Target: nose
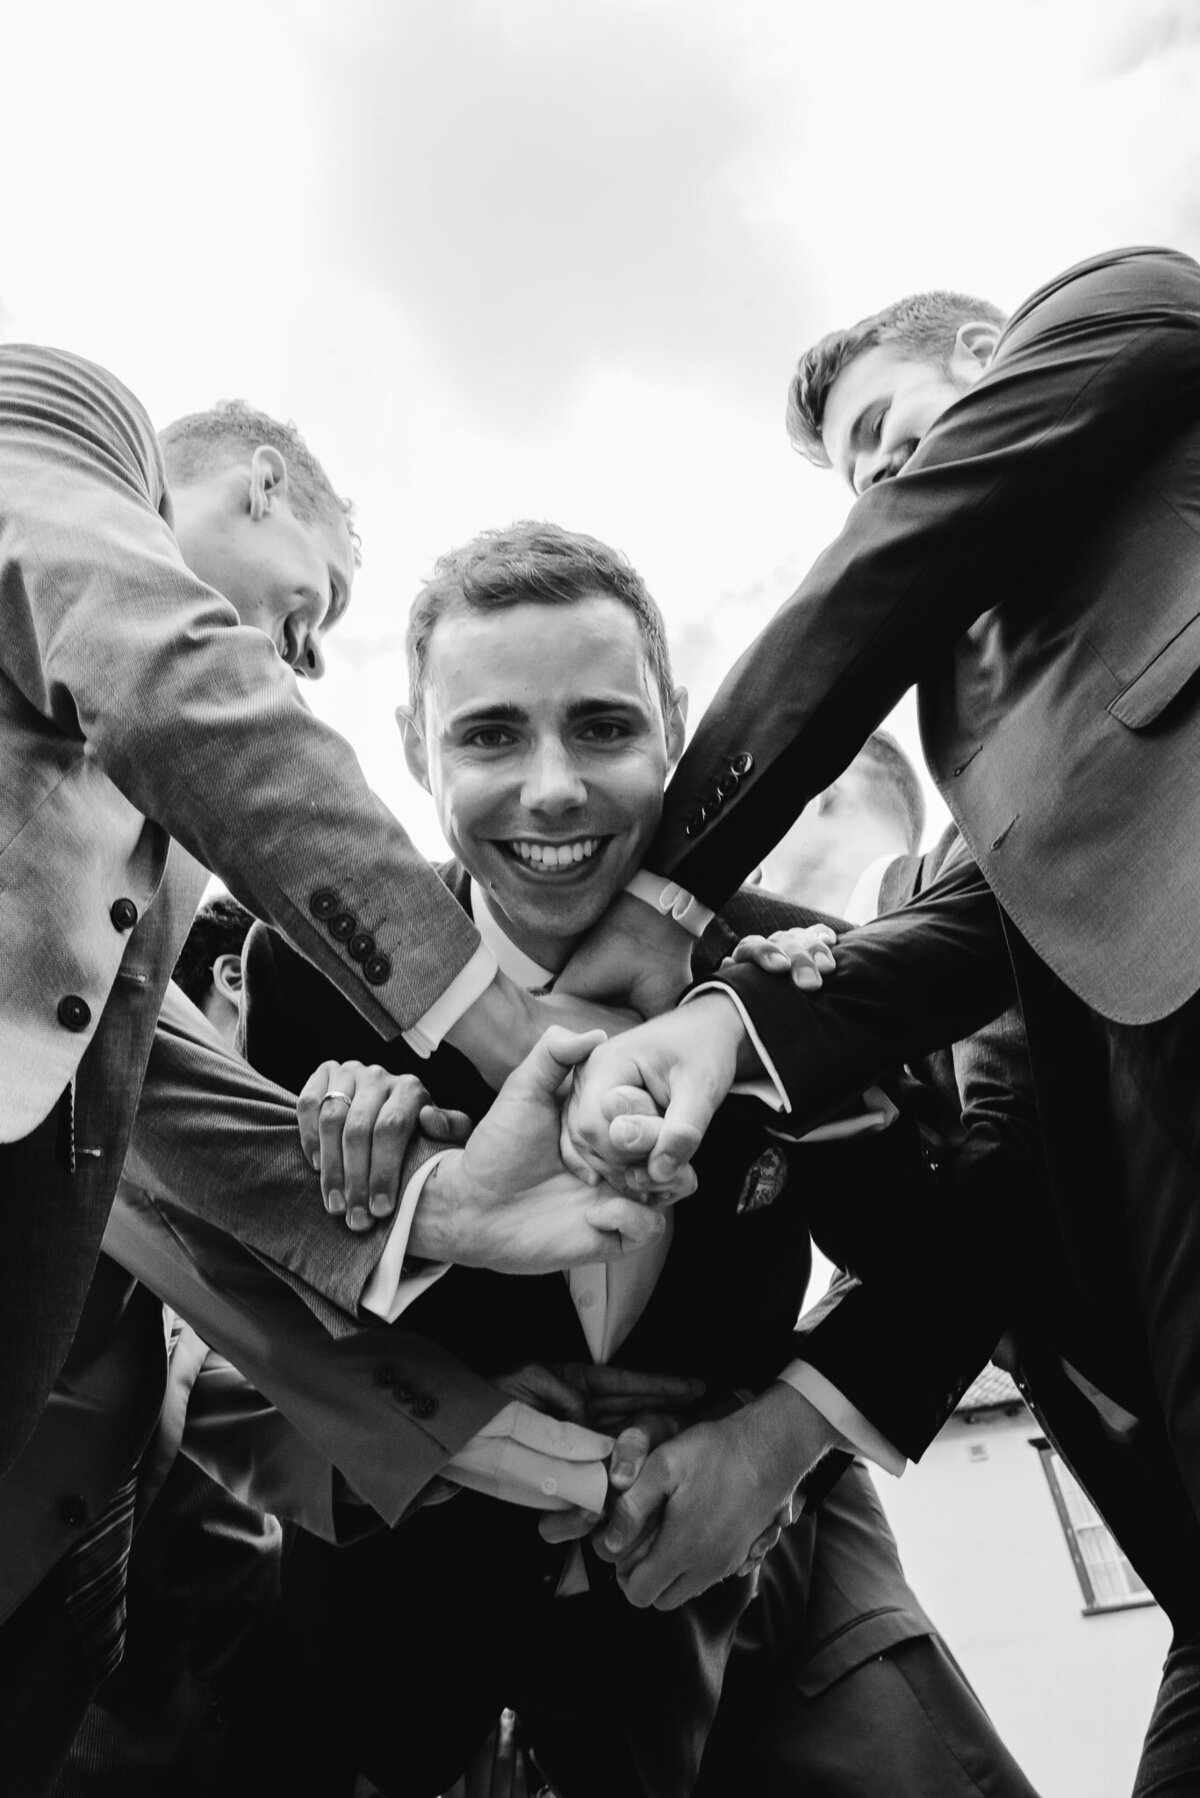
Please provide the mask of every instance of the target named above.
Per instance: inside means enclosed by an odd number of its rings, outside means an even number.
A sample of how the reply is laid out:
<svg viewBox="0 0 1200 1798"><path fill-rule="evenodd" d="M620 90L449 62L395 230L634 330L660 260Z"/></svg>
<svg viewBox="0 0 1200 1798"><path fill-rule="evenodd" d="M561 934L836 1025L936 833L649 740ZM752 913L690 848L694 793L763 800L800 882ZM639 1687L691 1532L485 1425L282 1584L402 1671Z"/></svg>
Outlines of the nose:
<svg viewBox="0 0 1200 1798"><path fill-rule="evenodd" d="M303 678L316 680L324 677L326 666L319 627L300 623L296 628L293 652L289 659L296 674Z"/></svg>
<svg viewBox="0 0 1200 1798"><path fill-rule="evenodd" d="M561 741L538 744L528 761L522 785L521 802L525 810L552 815L564 813L585 804L588 790Z"/></svg>

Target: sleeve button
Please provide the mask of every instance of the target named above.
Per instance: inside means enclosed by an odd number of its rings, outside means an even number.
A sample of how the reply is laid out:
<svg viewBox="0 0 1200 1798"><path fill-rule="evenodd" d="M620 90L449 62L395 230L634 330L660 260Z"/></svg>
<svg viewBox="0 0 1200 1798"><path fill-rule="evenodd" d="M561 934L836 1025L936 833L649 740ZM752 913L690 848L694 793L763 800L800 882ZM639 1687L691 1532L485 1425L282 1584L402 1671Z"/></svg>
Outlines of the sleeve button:
<svg viewBox="0 0 1200 1798"><path fill-rule="evenodd" d="M322 921L329 919L338 911L340 902L338 894L333 889L318 889L310 898L310 910L313 916Z"/></svg>
<svg viewBox="0 0 1200 1798"><path fill-rule="evenodd" d="M338 912L328 922L328 928L332 936L339 942L346 942L357 932L357 918L350 912Z"/></svg>
<svg viewBox="0 0 1200 1798"><path fill-rule="evenodd" d="M413 1402L411 1408L415 1416L422 1419L430 1418L435 1414L438 1408L438 1400L430 1394L420 1394Z"/></svg>
<svg viewBox="0 0 1200 1798"><path fill-rule="evenodd" d="M368 957L363 966L363 974L368 983L374 986L380 986L386 983L391 973L391 962L387 956L376 953Z"/></svg>
<svg viewBox="0 0 1200 1798"><path fill-rule="evenodd" d="M376 947L374 937L368 932L358 932L350 938L347 947L347 952L351 959L357 962L364 962L373 955Z"/></svg>
<svg viewBox="0 0 1200 1798"><path fill-rule="evenodd" d="M754 765L754 756L749 752L742 752L730 760L730 768L733 773L740 777L750 772Z"/></svg>

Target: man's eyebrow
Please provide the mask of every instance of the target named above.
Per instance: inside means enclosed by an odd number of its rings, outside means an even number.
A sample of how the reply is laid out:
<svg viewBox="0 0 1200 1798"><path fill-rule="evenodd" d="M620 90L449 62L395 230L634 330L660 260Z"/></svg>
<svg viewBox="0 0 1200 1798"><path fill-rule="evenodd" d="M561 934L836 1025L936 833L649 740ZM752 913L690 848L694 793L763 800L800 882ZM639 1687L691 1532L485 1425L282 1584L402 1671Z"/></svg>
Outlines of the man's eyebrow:
<svg viewBox="0 0 1200 1798"><path fill-rule="evenodd" d="M452 714L446 720L447 729L458 729L481 722L496 723L520 723L526 721L527 713L523 708L512 702L490 702L484 701Z"/></svg>
<svg viewBox="0 0 1200 1798"><path fill-rule="evenodd" d="M572 702L568 705L567 712L570 718L589 716L616 710L636 711L643 712L648 708L642 696L624 691L607 695L592 695Z"/></svg>

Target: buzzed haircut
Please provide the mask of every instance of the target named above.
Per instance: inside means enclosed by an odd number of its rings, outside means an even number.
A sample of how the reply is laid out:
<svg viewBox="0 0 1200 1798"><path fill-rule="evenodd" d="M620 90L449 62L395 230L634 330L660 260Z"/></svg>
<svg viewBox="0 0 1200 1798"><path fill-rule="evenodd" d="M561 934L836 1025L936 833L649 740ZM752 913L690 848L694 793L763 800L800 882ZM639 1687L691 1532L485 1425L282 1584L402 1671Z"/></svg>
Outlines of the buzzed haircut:
<svg viewBox="0 0 1200 1798"><path fill-rule="evenodd" d="M225 466L249 460L255 449L264 444L279 451L286 463L288 503L300 521L308 522L320 514L343 520L351 540L356 566L360 561L360 539L355 528L353 502L337 494L323 468L292 421L282 423L241 400L220 401L210 409L179 418L158 433L169 478L179 484L204 477Z"/></svg>
<svg viewBox="0 0 1200 1798"><path fill-rule="evenodd" d="M910 855L918 852L925 827L926 803L919 775L912 761L890 733L880 730L870 736L854 763L863 775L866 803L879 815L898 827L904 837Z"/></svg>
<svg viewBox="0 0 1200 1798"><path fill-rule="evenodd" d="M464 611L487 613L526 603L557 605L577 603L598 595L616 600L634 614L666 721L674 706L674 686L664 621L641 576L624 555L595 538L543 521L519 521L506 528L486 531L438 558L430 578L412 602L406 637L410 708L418 717L424 701L429 642L437 623L443 617Z"/></svg>
<svg viewBox="0 0 1200 1798"><path fill-rule="evenodd" d="M937 290L911 295L845 329L827 334L801 356L789 385L786 415L787 432L794 448L817 466L831 467L822 436L824 412L830 388L844 368L859 355L881 344L899 346L916 360L936 360L948 373L957 332L964 323L982 319L1003 326L1007 316L993 304L961 293Z"/></svg>
<svg viewBox="0 0 1200 1798"><path fill-rule="evenodd" d="M246 935L255 921L253 914L229 894L215 894L200 905L171 977L196 1007L201 1007L213 984L213 966L223 954L240 954Z"/></svg>

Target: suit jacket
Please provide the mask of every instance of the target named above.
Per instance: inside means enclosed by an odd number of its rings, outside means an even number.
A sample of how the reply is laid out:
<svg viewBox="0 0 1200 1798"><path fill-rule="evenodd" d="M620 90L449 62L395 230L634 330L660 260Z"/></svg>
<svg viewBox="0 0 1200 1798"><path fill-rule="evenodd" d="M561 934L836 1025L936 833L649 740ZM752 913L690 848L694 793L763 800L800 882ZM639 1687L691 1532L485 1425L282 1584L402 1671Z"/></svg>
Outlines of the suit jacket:
<svg viewBox="0 0 1200 1798"><path fill-rule="evenodd" d="M838 1202L848 1188L881 1188L887 1196L926 1181L915 1135L903 1126L838 1143L785 1145L766 1133L770 1115L756 1099L728 1100L696 1159L698 1192L676 1209L672 1248L645 1311L613 1359L624 1365L701 1374L713 1388L765 1385L791 1357L795 1320L810 1271L809 1225L825 1215L847 1236ZM636 1612L619 1597L600 1565L585 1625L573 1603L544 1610L546 1572L537 1572L516 1616L481 1584L479 1568L459 1578L464 1517L474 1533L491 1532L505 1569L529 1554L537 1520L490 1501L458 1501L417 1513L396 1536L352 1551L378 1565L367 1588L418 1592L425 1567L446 1569L437 1601L471 1637L500 1628L512 1633L512 1665L536 1661L535 1693L579 1629L600 1643L601 1712L622 1720L646 1790L676 1797L691 1788L738 1621L755 1590L753 1581L725 1582L676 1613ZM565 1281L557 1274L519 1282L475 1269L456 1268L417 1298L404 1315L405 1328L424 1332L482 1371L580 1357L584 1342ZM245 947L244 1047L254 1063L285 1083L330 1055L363 1058L362 1023L329 986L276 935L255 926ZM931 1626L903 1581L889 1536L850 1588L830 1574L811 1635L792 1627L784 1658L819 1684L906 1637L927 1634ZM814 919L815 915L765 894L741 894L700 946L699 972L714 965L740 934ZM768 1582L792 1619L802 1616L815 1553L820 1564L821 1524L805 1518ZM444 1047L421 1070L435 1100L479 1114L490 1096L472 1067ZM860 1531L876 1541L869 1482L859 1469L842 1494L831 1528L831 1548ZM411 1053L395 1041L375 1058L398 1071ZM465 903L469 882L460 868L442 870L452 889ZM664 1669L674 1672L671 1707L660 1702ZM363 1489L353 1467L342 1465L353 1486ZM499 1692L499 1703L523 1699Z"/></svg>
<svg viewBox="0 0 1200 1798"><path fill-rule="evenodd" d="M313 718L266 636L239 626L233 607L187 571L172 532L172 505L155 431L138 401L105 371L63 352L11 344L0 348L0 1195L0 1473L28 1436L71 1343L126 1147L160 1001L200 895L203 867L216 871L255 912L275 919L378 1030L390 1035L416 1021L476 948L477 935L364 780L344 741Z"/></svg>
<svg viewBox="0 0 1200 1798"><path fill-rule="evenodd" d="M1038 291L1013 314L985 376L937 421L898 478L874 486L854 505L843 531L735 667L704 717L669 790L663 821L646 863L717 906L788 827L808 798L837 775L908 686L918 681L922 737L929 765L990 887L1033 950L1090 1006L1117 1022L1143 1023L1173 1013L1200 985L1200 938L1194 928L1200 793L1194 774L1200 730L1200 466L1200 267L1170 250L1127 250L1085 261Z"/></svg>

